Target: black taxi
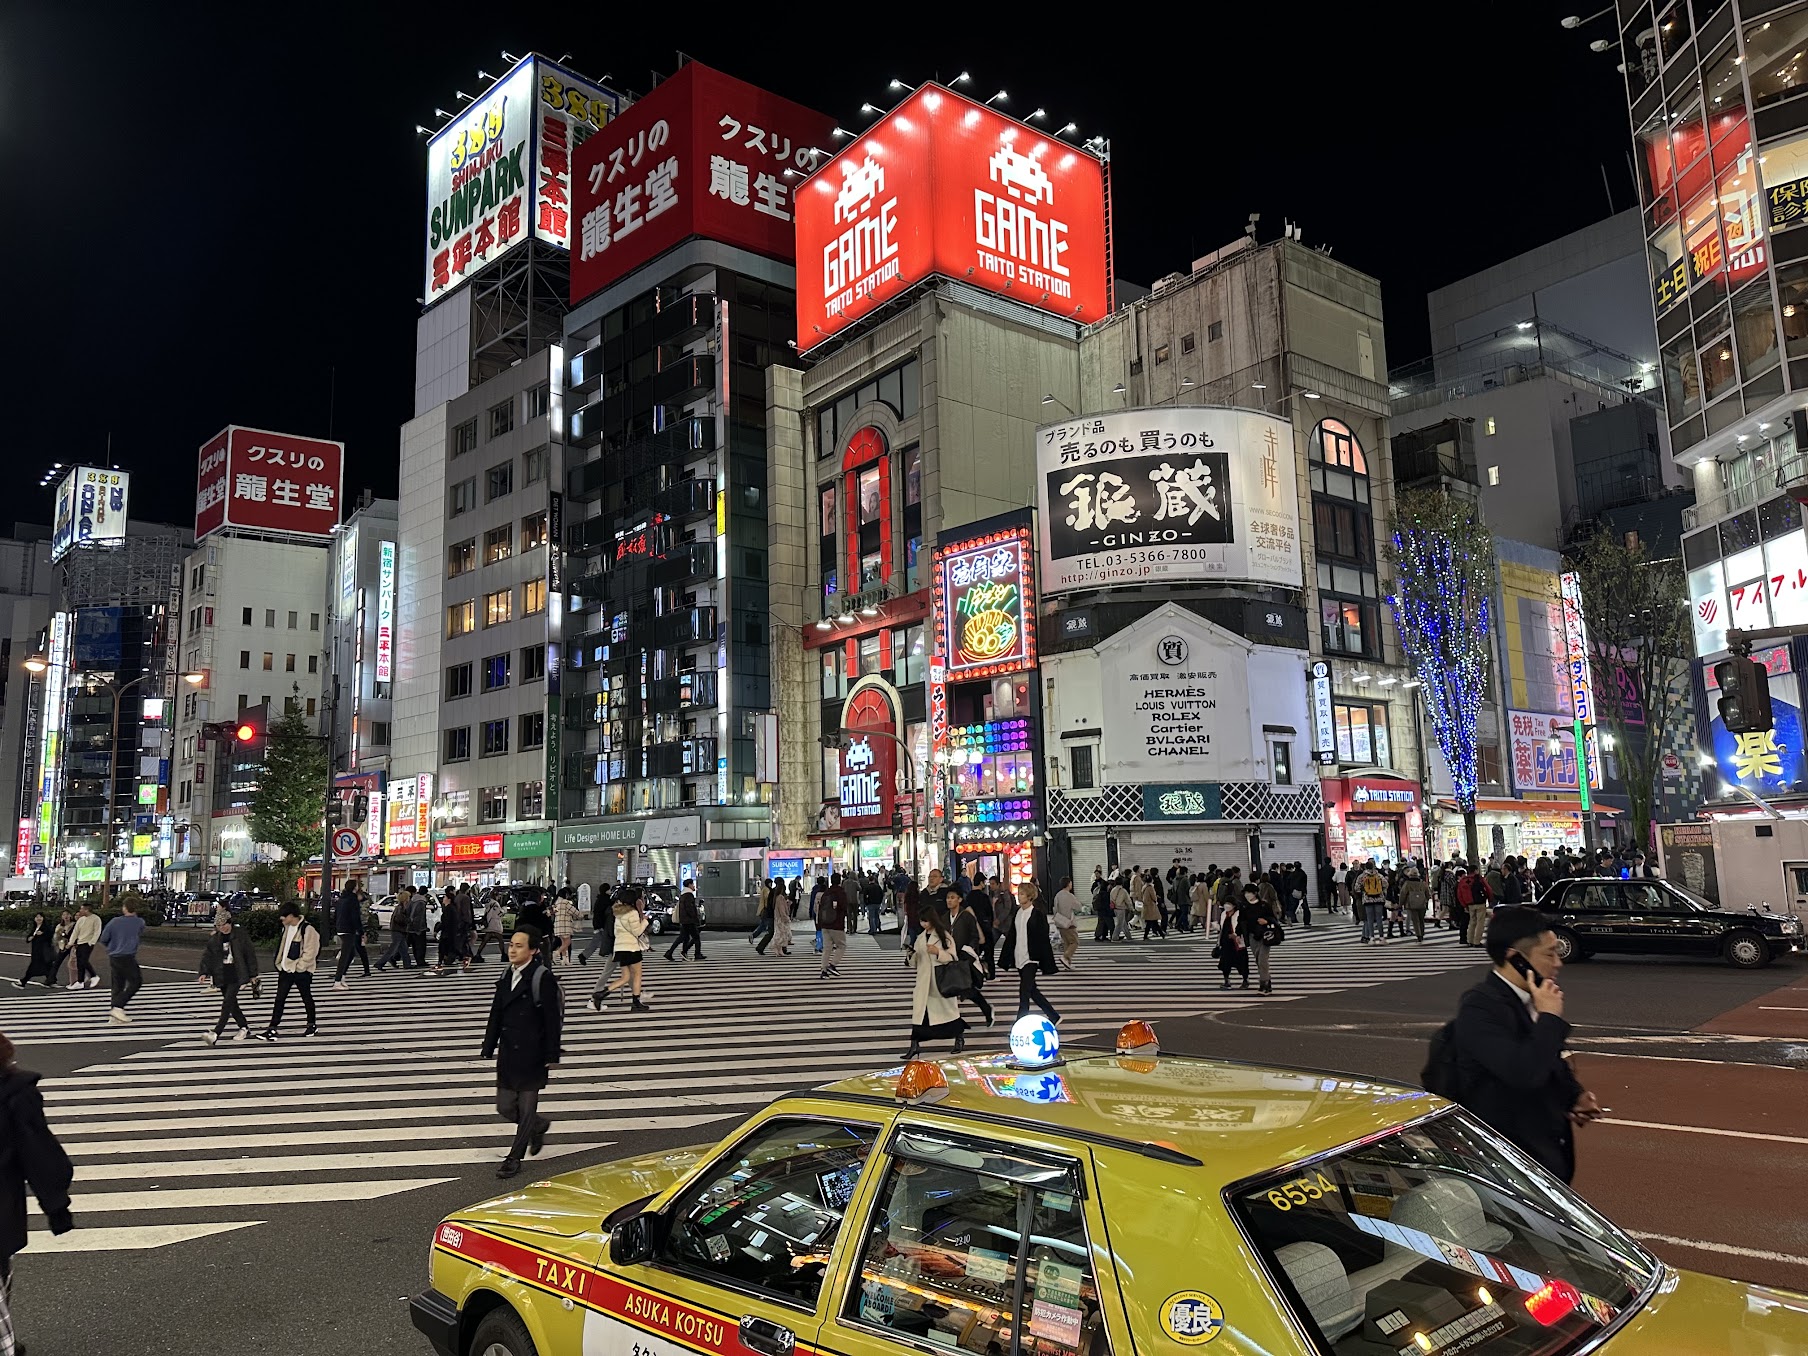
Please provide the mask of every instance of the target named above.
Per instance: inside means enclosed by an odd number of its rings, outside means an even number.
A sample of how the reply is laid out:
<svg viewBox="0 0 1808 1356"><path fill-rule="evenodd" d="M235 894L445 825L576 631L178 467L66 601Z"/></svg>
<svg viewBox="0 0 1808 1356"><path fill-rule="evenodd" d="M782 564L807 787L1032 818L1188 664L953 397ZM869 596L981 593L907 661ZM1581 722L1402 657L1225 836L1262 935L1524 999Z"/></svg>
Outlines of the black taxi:
<svg viewBox="0 0 1808 1356"><path fill-rule="evenodd" d="M1537 906L1555 920L1554 930L1560 955L1566 962L1585 959L1595 954L1622 953L1717 957L1739 968L1755 968L1803 949L1803 928L1797 916L1751 908L1725 908L1671 881L1659 879L1621 879L1614 877L1575 877L1558 880Z"/></svg>

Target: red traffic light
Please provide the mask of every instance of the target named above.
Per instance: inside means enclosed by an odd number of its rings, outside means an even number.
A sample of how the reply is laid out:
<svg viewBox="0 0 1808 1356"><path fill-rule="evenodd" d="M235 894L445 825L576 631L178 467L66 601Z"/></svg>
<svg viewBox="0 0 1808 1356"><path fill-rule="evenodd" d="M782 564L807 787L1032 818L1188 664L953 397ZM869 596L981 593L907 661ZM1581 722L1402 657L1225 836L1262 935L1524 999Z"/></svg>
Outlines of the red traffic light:
<svg viewBox="0 0 1808 1356"><path fill-rule="evenodd" d="M255 738L257 734L255 727L248 723L241 723L236 727L235 734L238 742L248 742Z"/></svg>

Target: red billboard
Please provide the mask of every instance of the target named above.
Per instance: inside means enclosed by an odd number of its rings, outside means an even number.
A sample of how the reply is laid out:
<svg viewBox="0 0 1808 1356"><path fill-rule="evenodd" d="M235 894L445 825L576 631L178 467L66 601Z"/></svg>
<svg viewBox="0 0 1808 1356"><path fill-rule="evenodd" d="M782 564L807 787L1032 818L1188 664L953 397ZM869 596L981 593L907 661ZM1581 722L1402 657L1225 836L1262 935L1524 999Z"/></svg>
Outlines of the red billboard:
<svg viewBox="0 0 1808 1356"><path fill-rule="evenodd" d="M570 298L576 303L691 236L702 236L788 262L794 258L793 193L831 141L831 118L691 61L583 142L574 155Z"/></svg>
<svg viewBox="0 0 1808 1356"><path fill-rule="evenodd" d="M342 443L230 425L201 446L198 465L195 532L197 539L224 527L322 537L329 536L339 523L344 447Z"/></svg>
<svg viewBox="0 0 1808 1356"><path fill-rule="evenodd" d="M440 863L452 863L499 860L503 857L503 836L499 833L449 837L435 841L433 845L433 859Z"/></svg>
<svg viewBox="0 0 1808 1356"><path fill-rule="evenodd" d="M946 276L1080 323L1094 323L1107 313L1109 290L1103 166L1092 154L935 84L921 87L814 176L796 195L798 344L801 351L814 347L933 273Z"/></svg>
<svg viewBox="0 0 1808 1356"><path fill-rule="evenodd" d="M844 831L890 831L895 804L898 749L896 738L899 732L896 711L889 689L873 679L855 687L844 704L841 721L843 737L839 760L839 827Z"/></svg>

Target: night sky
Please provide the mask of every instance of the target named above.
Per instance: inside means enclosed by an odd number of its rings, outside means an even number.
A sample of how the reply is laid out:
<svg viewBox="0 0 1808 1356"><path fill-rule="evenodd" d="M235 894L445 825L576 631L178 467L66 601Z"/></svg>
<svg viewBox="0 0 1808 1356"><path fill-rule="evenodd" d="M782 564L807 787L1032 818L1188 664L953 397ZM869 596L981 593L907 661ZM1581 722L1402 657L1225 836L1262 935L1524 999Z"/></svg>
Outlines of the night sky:
<svg viewBox="0 0 1808 1356"><path fill-rule="evenodd" d="M1623 87L1612 56L1589 53L1587 39L1613 36L1611 16L1574 33L1559 27L1566 3L1510 6L1087 6L1084 30L1062 30L1063 5L1007 5L990 20L976 7L740 5L722 22L714 6L486 5L235 6L11 3L0 11L0 256L8 260L0 521L49 521L51 495L36 484L50 461L105 463L110 431L115 461L134 473L132 516L192 522L196 447L227 422L343 439L348 445L345 494L396 492L397 427L412 414L413 340L425 234L424 140L413 128L507 67L500 53L536 50L635 93L676 67L676 50L863 128L862 101L889 106L886 83L971 73L976 96L1004 87L1018 117L1036 109L1112 138L1118 276L1146 283L1235 238L1253 211L1266 241L1290 218L1303 223L1306 241L1383 280L1391 366L1426 355L1425 291L1594 221L1633 202ZM971 32L910 35L919 14L962 14Z"/></svg>

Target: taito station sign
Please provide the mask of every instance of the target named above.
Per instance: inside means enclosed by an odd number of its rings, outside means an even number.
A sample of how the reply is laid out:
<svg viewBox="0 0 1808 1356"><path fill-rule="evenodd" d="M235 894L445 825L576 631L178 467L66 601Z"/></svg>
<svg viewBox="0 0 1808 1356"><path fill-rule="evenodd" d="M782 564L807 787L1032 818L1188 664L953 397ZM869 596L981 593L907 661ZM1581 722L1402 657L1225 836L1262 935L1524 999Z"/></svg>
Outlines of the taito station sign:
<svg viewBox="0 0 1808 1356"><path fill-rule="evenodd" d="M796 194L798 346L806 352L932 274L946 276L1079 323L1097 322L1108 310L1107 243L1103 166L1091 153L935 84L926 84L849 145Z"/></svg>

